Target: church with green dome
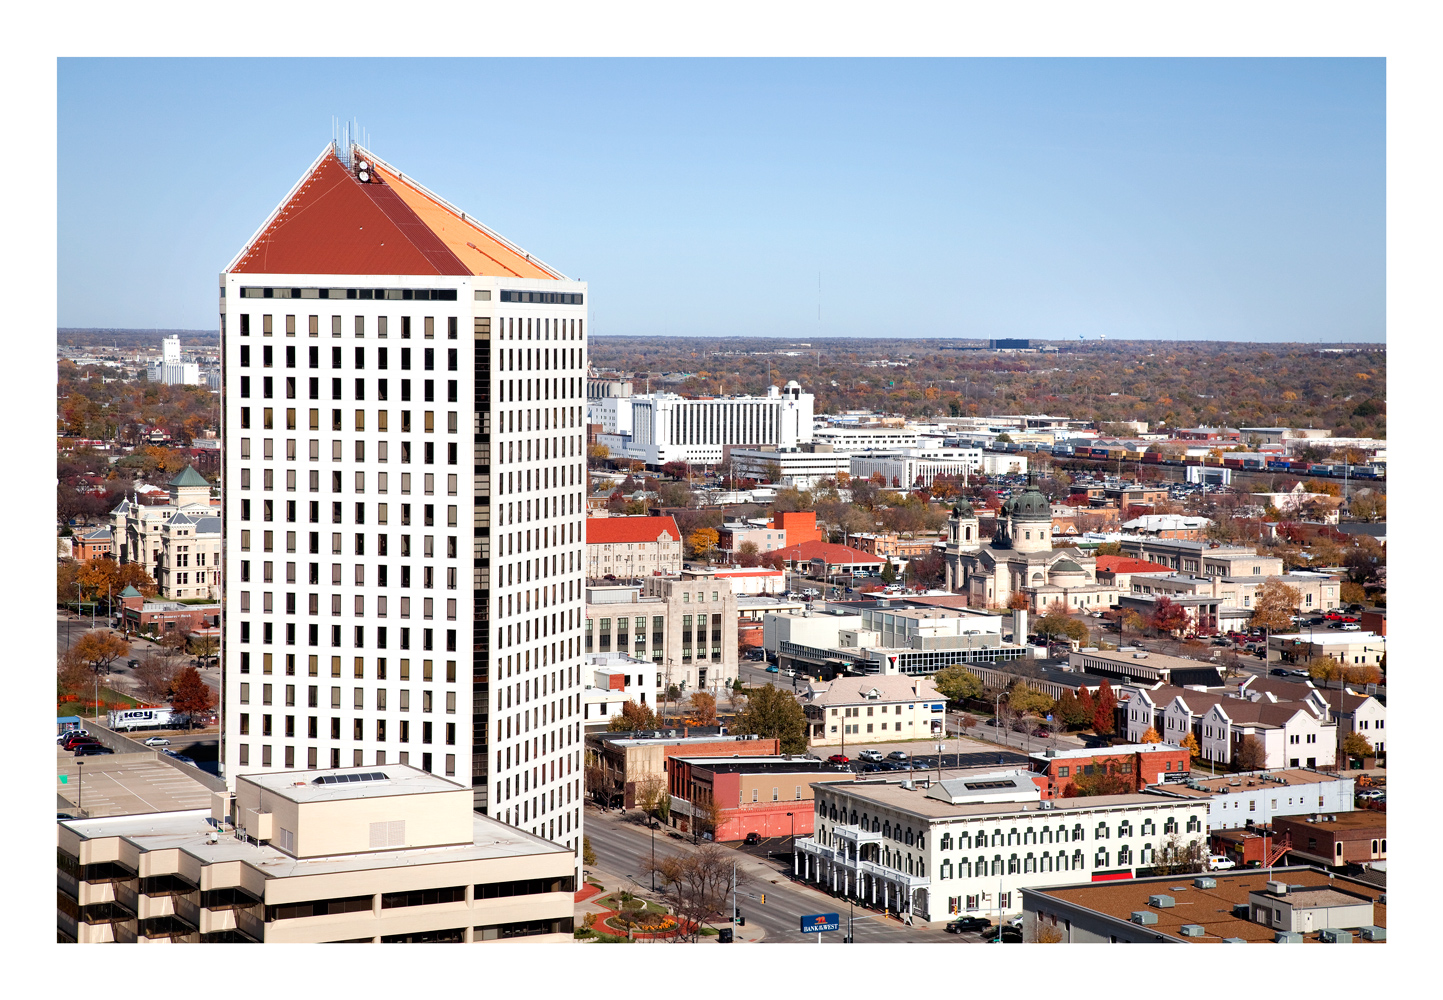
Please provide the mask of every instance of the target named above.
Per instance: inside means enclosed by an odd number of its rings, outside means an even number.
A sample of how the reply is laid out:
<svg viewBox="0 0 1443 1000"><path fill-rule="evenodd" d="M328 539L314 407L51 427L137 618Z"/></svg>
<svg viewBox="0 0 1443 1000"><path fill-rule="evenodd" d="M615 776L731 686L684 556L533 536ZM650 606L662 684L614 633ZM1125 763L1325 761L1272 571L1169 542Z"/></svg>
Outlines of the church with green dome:
<svg viewBox="0 0 1443 1000"><path fill-rule="evenodd" d="M1093 611L1107 608L1118 600L1116 587L1097 583L1095 558L1079 548L1053 549L1051 502L1038 490L1035 472L1029 474L1027 489L1003 503L991 539L980 537L978 516L970 503L960 502L954 508L948 522L945 555L945 584L949 592L966 594L972 607L1007 608L1017 593L1025 596L1030 611L1039 612L1058 601L1071 610Z"/></svg>

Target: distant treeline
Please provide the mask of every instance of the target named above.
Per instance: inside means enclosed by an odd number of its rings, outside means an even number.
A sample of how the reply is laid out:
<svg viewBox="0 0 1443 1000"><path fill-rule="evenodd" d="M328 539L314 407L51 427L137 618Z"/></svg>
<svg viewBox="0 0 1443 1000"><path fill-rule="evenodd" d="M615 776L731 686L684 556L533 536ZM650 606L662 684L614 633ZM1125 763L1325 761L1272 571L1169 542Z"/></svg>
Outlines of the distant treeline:
<svg viewBox="0 0 1443 1000"><path fill-rule="evenodd" d="M162 338L179 335L182 346L219 347L219 333L214 330L154 329L59 328L57 332L57 345L67 347L112 346L124 348L159 348Z"/></svg>

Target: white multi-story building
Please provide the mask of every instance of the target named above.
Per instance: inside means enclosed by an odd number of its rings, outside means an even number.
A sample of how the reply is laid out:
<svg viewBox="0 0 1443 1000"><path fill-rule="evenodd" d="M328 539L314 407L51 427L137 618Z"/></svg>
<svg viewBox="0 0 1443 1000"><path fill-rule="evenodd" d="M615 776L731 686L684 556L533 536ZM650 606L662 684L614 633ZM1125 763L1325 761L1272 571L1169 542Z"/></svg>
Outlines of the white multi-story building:
<svg viewBox="0 0 1443 1000"><path fill-rule="evenodd" d="M186 363L182 361L179 336L165 337L162 341L162 357L160 361L150 365L148 371L148 381L170 384L202 385L198 363Z"/></svg>
<svg viewBox="0 0 1443 1000"><path fill-rule="evenodd" d="M851 475L854 479L868 479L879 473L889 484L904 488L919 485L929 485L939 476L964 477L978 473L982 466L983 454L981 448L899 449L889 453L854 454L850 461Z"/></svg>
<svg viewBox="0 0 1443 1000"><path fill-rule="evenodd" d="M582 722L592 727L604 726L613 718L621 715L623 706L630 702L656 710L655 664L618 652L603 654L588 654L585 658L585 666L588 674L583 694Z"/></svg>
<svg viewBox="0 0 1443 1000"><path fill-rule="evenodd" d="M814 445L806 448L782 449L732 449L733 472L736 476L770 481L801 489L812 489L824 480L835 480L839 474L849 474L852 460L849 454L832 451L829 446Z"/></svg>
<svg viewBox="0 0 1443 1000"><path fill-rule="evenodd" d="M227 781L253 771L404 763L470 784L477 810L580 852L583 749L581 739L584 475L585 284L567 278L357 146L327 148L221 275L225 483L224 765Z"/></svg>
<svg viewBox="0 0 1443 1000"><path fill-rule="evenodd" d="M687 398L670 392L594 398L587 403L588 423L615 428L607 433L616 437L602 442L628 458L642 461L653 470L672 460L698 465L722 463L731 447L771 446L788 450L812 441L814 396L803 392L797 381L789 381L784 387L770 386L766 396Z"/></svg>
<svg viewBox="0 0 1443 1000"><path fill-rule="evenodd" d="M853 454L877 451L889 451L901 448L915 448L919 446L919 431L914 427L851 427L823 426L814 429L813 440L820 445L829 445L836 453Z"/></svg>
<svg viewBox="0 0 1443 1000"><path fill-rule="evenodd" d="M797 875L837 893L920 920L939 921L957 914L991 914L995 918L1020 909L1019 889L1133 877L1139 868L1157 865L1173 834L1182 845L1207 839L1208 803L1141 793L1043 800L1035 775L1022 769L960 775L935 782L931 778L814 784L815 834L796 840L794 862Z"/></svg>

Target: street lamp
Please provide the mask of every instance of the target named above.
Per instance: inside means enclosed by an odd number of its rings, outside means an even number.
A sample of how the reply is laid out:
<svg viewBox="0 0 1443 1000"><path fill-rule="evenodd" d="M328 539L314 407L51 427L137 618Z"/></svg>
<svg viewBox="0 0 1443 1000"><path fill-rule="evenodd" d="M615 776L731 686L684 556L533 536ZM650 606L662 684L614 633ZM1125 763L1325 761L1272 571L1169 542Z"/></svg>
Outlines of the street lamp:
<svg viewBox="0 0 1443 1000"><path fill-rule="evenodd" d="M793 854L795 855L795 823L794 814L790 812L785 813L791 821L791 849Z"/></svg>

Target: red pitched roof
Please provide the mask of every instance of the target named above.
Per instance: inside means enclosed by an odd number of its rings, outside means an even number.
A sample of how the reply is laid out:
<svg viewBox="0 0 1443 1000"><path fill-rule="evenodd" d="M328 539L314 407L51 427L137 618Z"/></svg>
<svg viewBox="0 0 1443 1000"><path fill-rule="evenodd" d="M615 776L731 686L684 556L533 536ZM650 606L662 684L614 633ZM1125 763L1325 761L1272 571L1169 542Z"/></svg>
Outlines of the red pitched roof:
<svg viewBox="0 0 1443 1000"><path fill-rule="evenodd" d="M1100 573L1106 572L1113 573L1155 573L1160 572L1169 573L1173 572L1171 567L1137 558L1111 555L1101 555L1096 557L1096 570Z"/></svg>
<svg viewBox="0 0 1443 1000"><path fill-rule="evenodd" d="M668 532L670 541L681 541L681 534L672 516L651 517L609 517L587 518L586 523L586 544L604 544L646 542L658 542L663 532Z"/></svg>
<svg viewBox="0 0 1443 1000"><path fill-rule="evenodd" d="M362 183L330 149L304 178L229 269L238 273L385 275L482 275L557 278L558 274L416 184L357 148L353 155L369 163L369 182Z"/></svg>
<svg viewBox="0 0 1443 1000"><path fill-rule="evenodd" d="M818 541L810 541L765 553L767 557L779 555L786 561L796 560L805 561L822 558L828 564L854 563L858 564L877 565L883 564L885 560L865 552L842 545Z"/></svg>

